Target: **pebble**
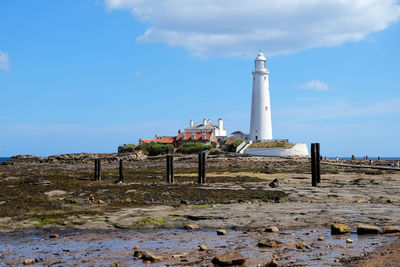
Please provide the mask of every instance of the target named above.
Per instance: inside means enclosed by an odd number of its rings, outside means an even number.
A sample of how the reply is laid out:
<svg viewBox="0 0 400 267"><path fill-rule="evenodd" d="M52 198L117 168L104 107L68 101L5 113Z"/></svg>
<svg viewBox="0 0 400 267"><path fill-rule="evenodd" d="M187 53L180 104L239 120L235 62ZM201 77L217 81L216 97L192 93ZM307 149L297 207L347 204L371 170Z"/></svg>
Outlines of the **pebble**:
<svg viewBox="0 0 400 267"><path fill-rule="evenodd" d="M59 238L59 235L57 234L52 234L48 237L53 238Z"/></svg>
<svg viewBox="0 0 400 267"><path fill-rule="evenodd" d="M318 237L318 241L324 241L325 239L325 238L321 236L322 237Z"/></svg>
<svg viewBox="0 0 400 267"><path fill-rule="evenodd" d="M384 234L389 233L396 233L400 232L400 227L392 226L384 226L383 228L383 232Z"/></svg>
<svg viewBox="0 0 400 267"><path fill-rule="evenodd" d="M339 248L345 249L347 247L344 245L340 245Z"/></svg>
<svg viewBox="0 0 400 267"><path fill-rule="evenodd" d="M200 251L204 251L207 250L207 246L203 244L201 245L199 245L199 249Z"/></svg>
<svg viewBox="0 0 400 267"><path fill-rule="evenodd" d="M263 229L265 233L266 232L279 232L279 230L277 226L269 226L271 227L267 227Z"/></svg>
<svg viewBox="0 0 400 267"><path fill-rule="evenodd" d="M99 201L98 199L98 204L104 204L105 202L104 201L100 199Z"/></svg>
<svg viewBox="0 0 400 267"><path fill-rule="evenodd" d="M346 243L353 243L355 242L351 239L346 239Z"/></svg>

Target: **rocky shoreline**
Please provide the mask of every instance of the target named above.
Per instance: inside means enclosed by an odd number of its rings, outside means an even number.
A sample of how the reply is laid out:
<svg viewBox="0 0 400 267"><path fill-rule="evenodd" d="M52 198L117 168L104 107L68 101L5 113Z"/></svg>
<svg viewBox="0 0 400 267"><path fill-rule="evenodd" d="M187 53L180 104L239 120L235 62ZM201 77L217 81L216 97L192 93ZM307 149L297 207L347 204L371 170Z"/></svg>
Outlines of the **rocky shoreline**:
<svg viewBox="0 0 400 267"><path fill-rule="evenodd" d="M46 159L32 156L18 156L0 164L0 230L4 234L35 229L48 230L54 232L91 230L102 231L146 231L157 232L161 229L168 231L184 231L190 225L196 225L198 231L214 232L219 229L241 233L253 233L247 238L256 239L260 230L274 225L285 233L295 232L303 229L316 240L334 224L340 223L349 225L352 233L357 233L357 225L364 224L379 228L379 232L383 231L383 227L400 225L400 173L395 170L379 170L352 168L347 166L321 165L322 183L320 187L311 187L311 180L309 159L261 158L231 154L209 155L207 161L207 173L206 184L197 184L197 156L175 156L175 184L165 183L165 157L148 158L139 154L95 154L83 153L53 156ZM102 158L102 181L93 181L94 158ZM370 242L379 244L398 237L398 233L392 233L390 239L376 232ZM124 184L114 184L118 177L118 159L124 159ZM250 256L259 250L256 245L252 250L245 252L250 263L259 256ZM310 249L314 254L327 247L319 245ZM290 264L283 256L273 258L281 263ZM220 248L211 255L223 254ZM305 253L295 247L293 253ZM334 242L335 237L324 236ZM303 238L298 242L312 242ZM334 251L342 249L334 246ZM305 262L310 263L310 255ZM389 163L381 161L382 166ZM298 258L297 262L304 261Z"/></svg>

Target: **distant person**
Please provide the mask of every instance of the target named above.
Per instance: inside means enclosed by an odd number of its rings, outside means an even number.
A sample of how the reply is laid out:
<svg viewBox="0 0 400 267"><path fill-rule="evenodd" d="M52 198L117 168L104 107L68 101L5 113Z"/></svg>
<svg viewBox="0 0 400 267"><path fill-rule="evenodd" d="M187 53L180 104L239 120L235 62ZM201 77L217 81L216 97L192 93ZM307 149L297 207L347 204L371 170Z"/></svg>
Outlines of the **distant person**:
<svg viewBox="0 0 400 267"><path fill-rule="evenodd" d="M370 158L369 163L369 165L372 166L373 164L373 162Z"/></svg>
<svg viewBox="0 0 400 267"><path fill-rule="evenodd" d="M379 155L377 160L381 160L380 156Z"/></svg>
<svg viewBox="0 0 400 267"><path fill-rule="evenodd" d="M336 163L340 162L339 161L339 158L337 156L336 158Z"/></svg>
<svg viewBox="0 0 400 267"><path fill-rule="evenodd" d="M361 163L361 167L364 167L364 165L365 164Z"/></svg>
<svg viewBox="0 0 400 267"><path fill-rule="evenodd" d="M393 162L389 165L392 167L394 167L395 166Z"/></svg>
<svg viewBox="0 0 400 267"><path fill-rule="evenodd" d="M400 167L400 162L398 160L396 166L399 167Z"/></svg>

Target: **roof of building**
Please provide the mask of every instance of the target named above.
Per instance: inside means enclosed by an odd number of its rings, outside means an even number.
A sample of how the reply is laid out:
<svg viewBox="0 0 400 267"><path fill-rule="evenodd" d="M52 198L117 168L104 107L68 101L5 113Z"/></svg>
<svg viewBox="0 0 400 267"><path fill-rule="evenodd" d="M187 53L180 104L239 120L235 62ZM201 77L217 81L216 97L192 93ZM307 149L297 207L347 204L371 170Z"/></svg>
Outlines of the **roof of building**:
<svg viewBox="0 0 400 267"><path fill-rule="evenodd" d="M175 136L157 136L152 140L139 139L141 143L149 143L153 142L167 144L173 144L175 142L176 138Z"/></svg>
<svg viewBox="0 0 400 267"><path fill-rule="evenodd" d="M240 134L247 135L241 131L236 131L231 133L232 134Z"/></svg>
<svg viewBox="0 0 400 267"><path fill-rule="evenodd" d="M227 145L231 144L233 141L233 139L229 139L224 143Z"/></svg>
<svg viewBox="0 0 400 267"><path fill-rule="evenodd" d="M176 137L174 136L156 136L154 140L155 142L164 143L174 143L176 139Z"/></svg>
<svg viewBox="0 0 400 267"><path fill-rule="evenodd" d="M219 127L213 123L209 121L206 121L208 122L204 125L203 123L199 123L195 125L191 126L187 128L185 128L185 131L195 131L193 130L200 131L212 131L216 129L219 129Z"/></svg>
<svg viewBox="0 0 400 267"><path fill-rule="evenodd" d="M203 140L205 141L209 141L211 136L211 132L196 133L184 132L183 133L179 133L177 137L176 138L177 141L199 141Z"/></svg>

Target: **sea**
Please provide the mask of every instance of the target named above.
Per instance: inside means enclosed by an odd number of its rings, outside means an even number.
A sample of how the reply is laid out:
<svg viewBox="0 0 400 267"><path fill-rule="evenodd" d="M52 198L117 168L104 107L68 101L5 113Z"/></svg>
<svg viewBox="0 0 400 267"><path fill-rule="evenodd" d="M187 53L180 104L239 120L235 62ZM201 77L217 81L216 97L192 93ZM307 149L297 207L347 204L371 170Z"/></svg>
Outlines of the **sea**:
<svg viewBox="0 0 400 267"><path fill-rule="evenodd" d="M3 162L8 160L9 159L11 158L9 157L0 157L0 162Z"/></svg>

